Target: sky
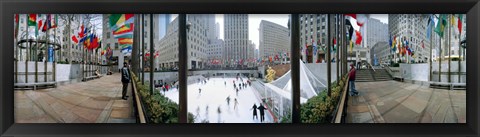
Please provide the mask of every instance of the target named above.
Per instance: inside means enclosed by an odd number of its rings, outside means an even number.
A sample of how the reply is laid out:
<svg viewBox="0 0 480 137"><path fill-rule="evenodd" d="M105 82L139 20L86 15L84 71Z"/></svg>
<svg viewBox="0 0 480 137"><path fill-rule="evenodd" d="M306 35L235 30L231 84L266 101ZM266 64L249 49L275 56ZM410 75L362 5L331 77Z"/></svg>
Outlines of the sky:
<svg viewBox="0 0 480 137"><path fill-rule="evenodd" d="M261 20L265 20L287 27L288 21L288 14L250 14L248 15L249 23L249 40L251 40L255 44L257 49L258 49L259 45L259 28ZM220 24L220 39L224 39L224 35L223 31L224 29L223 14L216 14L215 17L215 22ZM388 14L370 14L370 17L373 18L378 19L382 22L388 24ZM174 20L178 15L179 14L173 14L171 20ZM358 29L359 27L354 23L354 28Z"/></svg>

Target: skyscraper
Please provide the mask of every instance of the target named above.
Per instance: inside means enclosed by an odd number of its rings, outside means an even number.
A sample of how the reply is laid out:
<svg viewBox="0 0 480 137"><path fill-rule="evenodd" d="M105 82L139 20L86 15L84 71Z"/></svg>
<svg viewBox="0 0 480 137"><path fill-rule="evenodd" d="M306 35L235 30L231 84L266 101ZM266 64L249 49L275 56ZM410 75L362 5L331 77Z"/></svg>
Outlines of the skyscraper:
<svg viewBox="0 0 480 137"><path fill-rule="evenodd" d="M225 43L224 58L232 61L237 62L242 59L248 59L248 47L249 43L248 34L248 14L225 14L224 17L224 35ZM230 67L234 67L233 65Z"/></svg>

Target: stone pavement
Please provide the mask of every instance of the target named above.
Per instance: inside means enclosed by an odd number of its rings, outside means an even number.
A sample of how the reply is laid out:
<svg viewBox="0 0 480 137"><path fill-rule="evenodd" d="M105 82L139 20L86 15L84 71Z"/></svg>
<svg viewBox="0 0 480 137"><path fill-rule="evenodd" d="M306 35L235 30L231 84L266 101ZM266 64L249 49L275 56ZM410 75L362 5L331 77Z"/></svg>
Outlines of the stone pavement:
<svg viewBox="0 0 480 137"><path fill-rule="evenodd" d="M86 82L81 82L70 84L60 85L55 88L42 89L38 90L15 90L14 108L15 114L15 123L135 123L136 120L133 109L133 104L131 92L131 84L129 85L128 100L121 100L121 94L122 86L119 73L115 73L114 75L106 75L98 79L91 80Z"/></svg>
<svg viewBox="0 0 480 137"><path fill-rule="evenodd" d="M412 84L394 81L382 81L380 82L356 82L356 86L357 90L361 95L350 97L348 101L347 114L347 123L466 123L466 90L451 90L430 88L425 85Z"/></svg>

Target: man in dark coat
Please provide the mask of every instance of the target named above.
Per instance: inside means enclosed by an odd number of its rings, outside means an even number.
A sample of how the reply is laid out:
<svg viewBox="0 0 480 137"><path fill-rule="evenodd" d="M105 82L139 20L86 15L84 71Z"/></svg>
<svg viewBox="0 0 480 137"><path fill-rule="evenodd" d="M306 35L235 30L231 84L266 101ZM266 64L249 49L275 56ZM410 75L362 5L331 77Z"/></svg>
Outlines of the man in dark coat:
<svg viewBox="0 0 480 137"><path fill-rule="evenodd" d="M255 117L258 121L257 111L257 107L255 103L252 108L253 110L253 119L255 119Z"/></svg>
<svg viewBox="0 0 480 137"><path fill-rule="evenodd" d="M259 110L260 114L261 121L263 124L263 122L265 118L264 119L265 112L264 112L266 108L264 107L262 103L260 103L260 105L257 109Z"/></svg>
<svg viewBox="0 0 480 137"><path fill-rule="evenodd" d="M128 65L125 61L124 63L124 67L121 70L122 74L121 81L123 85L122 94L122 99L127 100L128 96L126 95L127 93L128 85L130 81L130 76L129 72Z"/></svg>

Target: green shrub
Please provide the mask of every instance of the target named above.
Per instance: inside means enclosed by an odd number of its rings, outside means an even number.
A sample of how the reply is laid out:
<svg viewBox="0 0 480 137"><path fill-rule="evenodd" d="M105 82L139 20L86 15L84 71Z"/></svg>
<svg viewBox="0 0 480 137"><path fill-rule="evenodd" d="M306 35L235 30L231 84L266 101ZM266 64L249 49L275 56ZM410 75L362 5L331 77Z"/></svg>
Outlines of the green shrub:
<svg viewBox="0 0 480 137"><path fill-rule="evenodd" d="M302 123L328 123L332 120L333 116L333 114L336 108L345 85L347 81L347 75L346 75L342 77L342 79L338 82L334 82L332 85L331 95L329 97L327 94L327 89L324 89L320 94L309 99L308 99L306 103L301 105L301 119Z"/></svg>
<svg viewBox="0 0 480 137"><path fill-rule="evenodd" d="M135 75L134 73L131 73L133 78L136 83L138 92L144 104L146 109L146 113L148 120L148 122L153 123L178 123L178 121L179 105L168 98L160 94L158 90L155 91L153 95L150 94L149 89L149 82L145 82L145 85L142 85L141 83ZM190 113L188 113L188 122L193 124L194 120L194 115Z"/></svg>

